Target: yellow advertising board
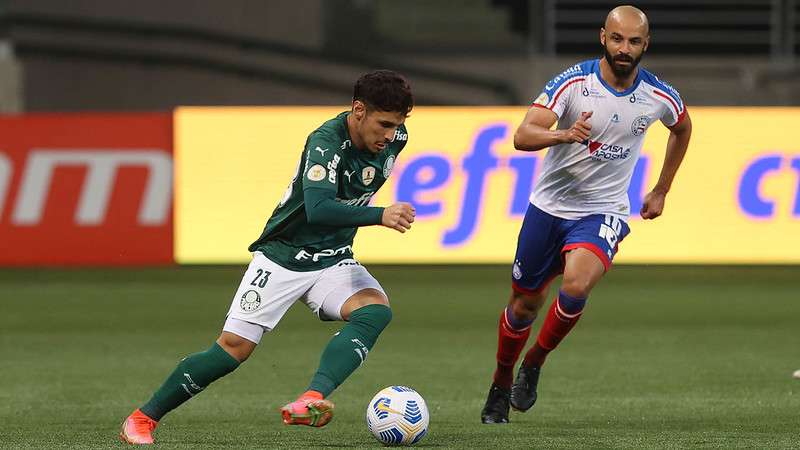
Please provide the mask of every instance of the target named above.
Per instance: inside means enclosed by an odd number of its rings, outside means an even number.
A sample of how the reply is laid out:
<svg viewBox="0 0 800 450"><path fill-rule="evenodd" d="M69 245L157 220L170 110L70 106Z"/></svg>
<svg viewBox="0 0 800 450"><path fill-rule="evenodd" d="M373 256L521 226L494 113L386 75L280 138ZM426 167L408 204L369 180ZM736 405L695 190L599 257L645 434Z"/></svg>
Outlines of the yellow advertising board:
<svg viewBox="0 0 800 450"><path fill-rule="evenodd" d="M631 233L622 243L615 263L800 263L800 145L791 133L800 121L800 108L722 108L698 107L688 109L695 127L687 156L668 197L663 217L646 222L635 214L643 196L658 178L669 132L658 122L650 128L629 189L632 206ZM378 226L361 228L354 246L356 257L363 262L402 263L512 263L518 230L545 152L521 152L513 150L513 133L527 110L523 107L416 107L408 119L409 142L398 159L390 179L373 198L372 205L388 205L397 201L411 201L419 213L411 231L403 234ZM249 260L247 245L256 239L294 174L307 134L343 109L312 107L209 108L179 108L175 114L175 166L176 170L175 255L178 263L241 263Z"/></svg>

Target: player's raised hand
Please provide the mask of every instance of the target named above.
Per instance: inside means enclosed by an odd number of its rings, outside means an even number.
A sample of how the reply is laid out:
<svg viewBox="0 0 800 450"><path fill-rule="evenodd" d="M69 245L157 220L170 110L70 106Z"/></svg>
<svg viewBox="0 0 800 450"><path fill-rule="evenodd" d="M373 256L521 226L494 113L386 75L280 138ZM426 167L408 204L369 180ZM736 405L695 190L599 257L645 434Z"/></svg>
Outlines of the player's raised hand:
<svg viewBox="0 0 800 450"><path fill-rule="evenodd" d="M564 143L583 143L589 139L592 126L588 121L591 117L594 111L589 111L587 112L582 112L580 118L568 129L565 132L562 139Z"/></svg>
<svg viewBox="0 0 800 450"><path fill-rule="evenodd" d="M640 214L643 219L654 219L658 217L662 214L665 202L665 194L661 192L651 191L644 198Z"/></svg>
<svg viewBox="0 0 800 450"><path fill-rule="evenodd" d="M410 203L400 202L385 208L383 212L382 221L382 225L386 227L391 228L403 233L410 228L415 219L416 212L414 207Z"/></svg>

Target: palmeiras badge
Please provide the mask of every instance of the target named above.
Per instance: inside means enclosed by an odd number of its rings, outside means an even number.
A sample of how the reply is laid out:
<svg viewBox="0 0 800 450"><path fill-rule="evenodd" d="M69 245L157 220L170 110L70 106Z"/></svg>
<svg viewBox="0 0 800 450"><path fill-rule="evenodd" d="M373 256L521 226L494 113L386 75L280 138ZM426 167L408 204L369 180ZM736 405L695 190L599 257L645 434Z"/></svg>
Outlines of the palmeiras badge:
<svg viewBox="0 0 800 450"><path fill-rule="evenodd" d="M243 311L247 312L251 312L255 310L260 306L261 302L260 294L254 290L247 290L242 296L240 300L240 307Z"/></svg>
<svg viewBox="0 0 800 450"><path fill-rule="evenodd" d="M386 160L383 167L383 174L384 178L388 178L391 173L394 166L395 160L395 156L391 154Z"/></svg>

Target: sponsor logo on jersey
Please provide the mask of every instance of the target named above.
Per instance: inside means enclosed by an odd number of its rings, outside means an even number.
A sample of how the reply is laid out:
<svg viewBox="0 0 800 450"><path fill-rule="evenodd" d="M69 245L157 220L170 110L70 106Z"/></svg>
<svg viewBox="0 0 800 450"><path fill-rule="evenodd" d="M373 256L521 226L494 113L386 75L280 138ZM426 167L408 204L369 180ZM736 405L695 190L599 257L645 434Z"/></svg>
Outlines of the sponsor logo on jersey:
<svg viewBox="0 0 800 450"><path fill-rule="evenodd" d="M399 141L407 141L408 139L408 135L407 133L403 133L398 129L397 129L392 140L392 142Z"/></svg>
<svg viewBox="0 0 800 450"><path fill-rule="evenodd" d="M636 91L634 93L630 95L629 100L630 103L634 104L645 105L649 105L650 103L647 96L645 95L636 95Z"/></svg>
<svg viewBox="0 0 800 450"><path fill-rule="evenodd" d="M519 262L517 260L513 266L512 274L514 278L518 280L522 277L522 273Z"/></svg>
<svg viewBox="0 0 800 450"><path fill-rule="evenodd" d="M383 174L384 178L388 178L390 175L394 166L395 161L395 157L394 155L390 155L386 160L383 167Z"/></svg>
<svg viewBox="0 0 800 450"><path fill-rule="evenodd" d="M534 103L537 104L544 106L548 104L550 99L548 94L545 92L543 92L535 99Z"/></svg>
<svg viewBox="0 0 800 450"><path fill-rule="evenodd" d="M339 262L337 265L337 267L348 266L358 266L362 265L358 262L354 260L346 260Z"/></svg>
<svg viewBox="0 0 800 450"><path fill-rule="evenodd" d="M343 150L351 146L352 144L350 139L343 141L340 147L341 150Z"/></svg>
<svg viewBox="0 0 800 450"><path fill-rule="evenodd" d="M567 69L563 72L554 78L550 82L546 84L546 90L553 90L559 82L569 77L583 72L579 64L575 64L575 65Z"/></svg>
<svg viewBox="0 0 800 450"><path fill-rule="evenodd" d="M635 136L641 136L646 131L651 119L648 115L643 115L638 117L632 122L631 127L631 133Z"/></svg>
<svg viewBox="0 0 800 450"><path fill-rule="evenodd" d="M362 181L365 186L371 184L375 176L375 168L373 167L365 167L362 171Z"/></svg>
<svg viewBox="0 0 800 450"><path fill-rule="evenodd" d="M613 123L619 123L620 121L620 117L618 113L614 113L611 118L610 121Z"/></svg>
<svg viewBox="0 0 800 450"><path fill-rule="evenodd" d="M374 192L366 192L359 197L355 199L343 199L337 198L336 200L346 205L353 206L366 206L369 202L371 198L374 194Z"/></svg>
<svg viewBox="0 0 800 450"><path fill-rule="evenodd" d="M583 87L582 91L582 95L585 97L588 97L590 93L588 88L587 87Z"/></svg>
<svg viewBox="0 0 800 450"><path fill-rule="evenodd" d="M629 157L631 152L631 148L627 148L617 145L604 143L590 140L588 143L589 151L592 159L600 161L608 161L612 160L625 159Z"/></svg>
<svg viewBox="0 0 800 450"><path fill-rule="evenodd" d="M340 156L336 153L332 161L328 162L327 166L328 168L328 179L331 184L336 184L336 171L338 164L340 160Z"/></svg>
<svg viewBox="0 0 800 450"><path fill-rule="evenodd" d="M324 167L320 164L316 164L310 168L307 172L307 176L309 180L314 181L320 181L324 179L326 175L326 171Z"/></svg>
<svg viewBox="0 0 800 450"><path fill-rule="evenodd" d="M240 307L242 311L247 312L251 312L255 310L260 306L261 302L261 298L259 293L255 290L252 289L245 292L242 296L240 300Z"/></svg>
<svg viewBox="0 0 800 450"><path fill-rule="evenodd" d="M320 258L330 257L349 253L352 254L352 247L349 245L335 249L325 249L320 251L313 254L309 253L304 249L297 253L295 257L296 260L301 261L310 259L315 262L318 262Z"/></svg>
<svg viewBox="0 0 800 450"><path fill-rule="evenodd" d="M349 184L351 181L351 176L355 173L348 170L344 170L343 174L347 177Z"/></svg>
<svg viewBox="0 0 800 450"><path fill-rule="evenodd" d="M588 90L585 88L583 89L588 91L588 93L584 93L584 96L595 98L605 98L606 96L599 90L595 88L590 87Z"/></svg>
<svg viewBox="0 0 800 450"><path fill-rule="evenodd" d="M329 149L322 149L321 147L317 146L316 146L315 150L319 152L320 152L321 155L324 156L325 152L329 151Z"/></svg>

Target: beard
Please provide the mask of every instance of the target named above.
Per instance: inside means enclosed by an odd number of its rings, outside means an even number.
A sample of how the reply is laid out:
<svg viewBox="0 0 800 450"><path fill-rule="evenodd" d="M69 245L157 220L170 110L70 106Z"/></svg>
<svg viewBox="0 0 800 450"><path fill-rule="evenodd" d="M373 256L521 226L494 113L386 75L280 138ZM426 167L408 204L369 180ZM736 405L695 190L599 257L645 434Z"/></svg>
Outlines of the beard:
<svg viewBox="0 0 800 450"><path fill-rule="evenodd" d="M616 77L621 78L626 78L635 70L642 58L643 53L636 58L633 58L627 55L620 55L613 57L604 45L604 56ZM628 62L630 65L622 65L617 62L620 61Z"/></svg>

